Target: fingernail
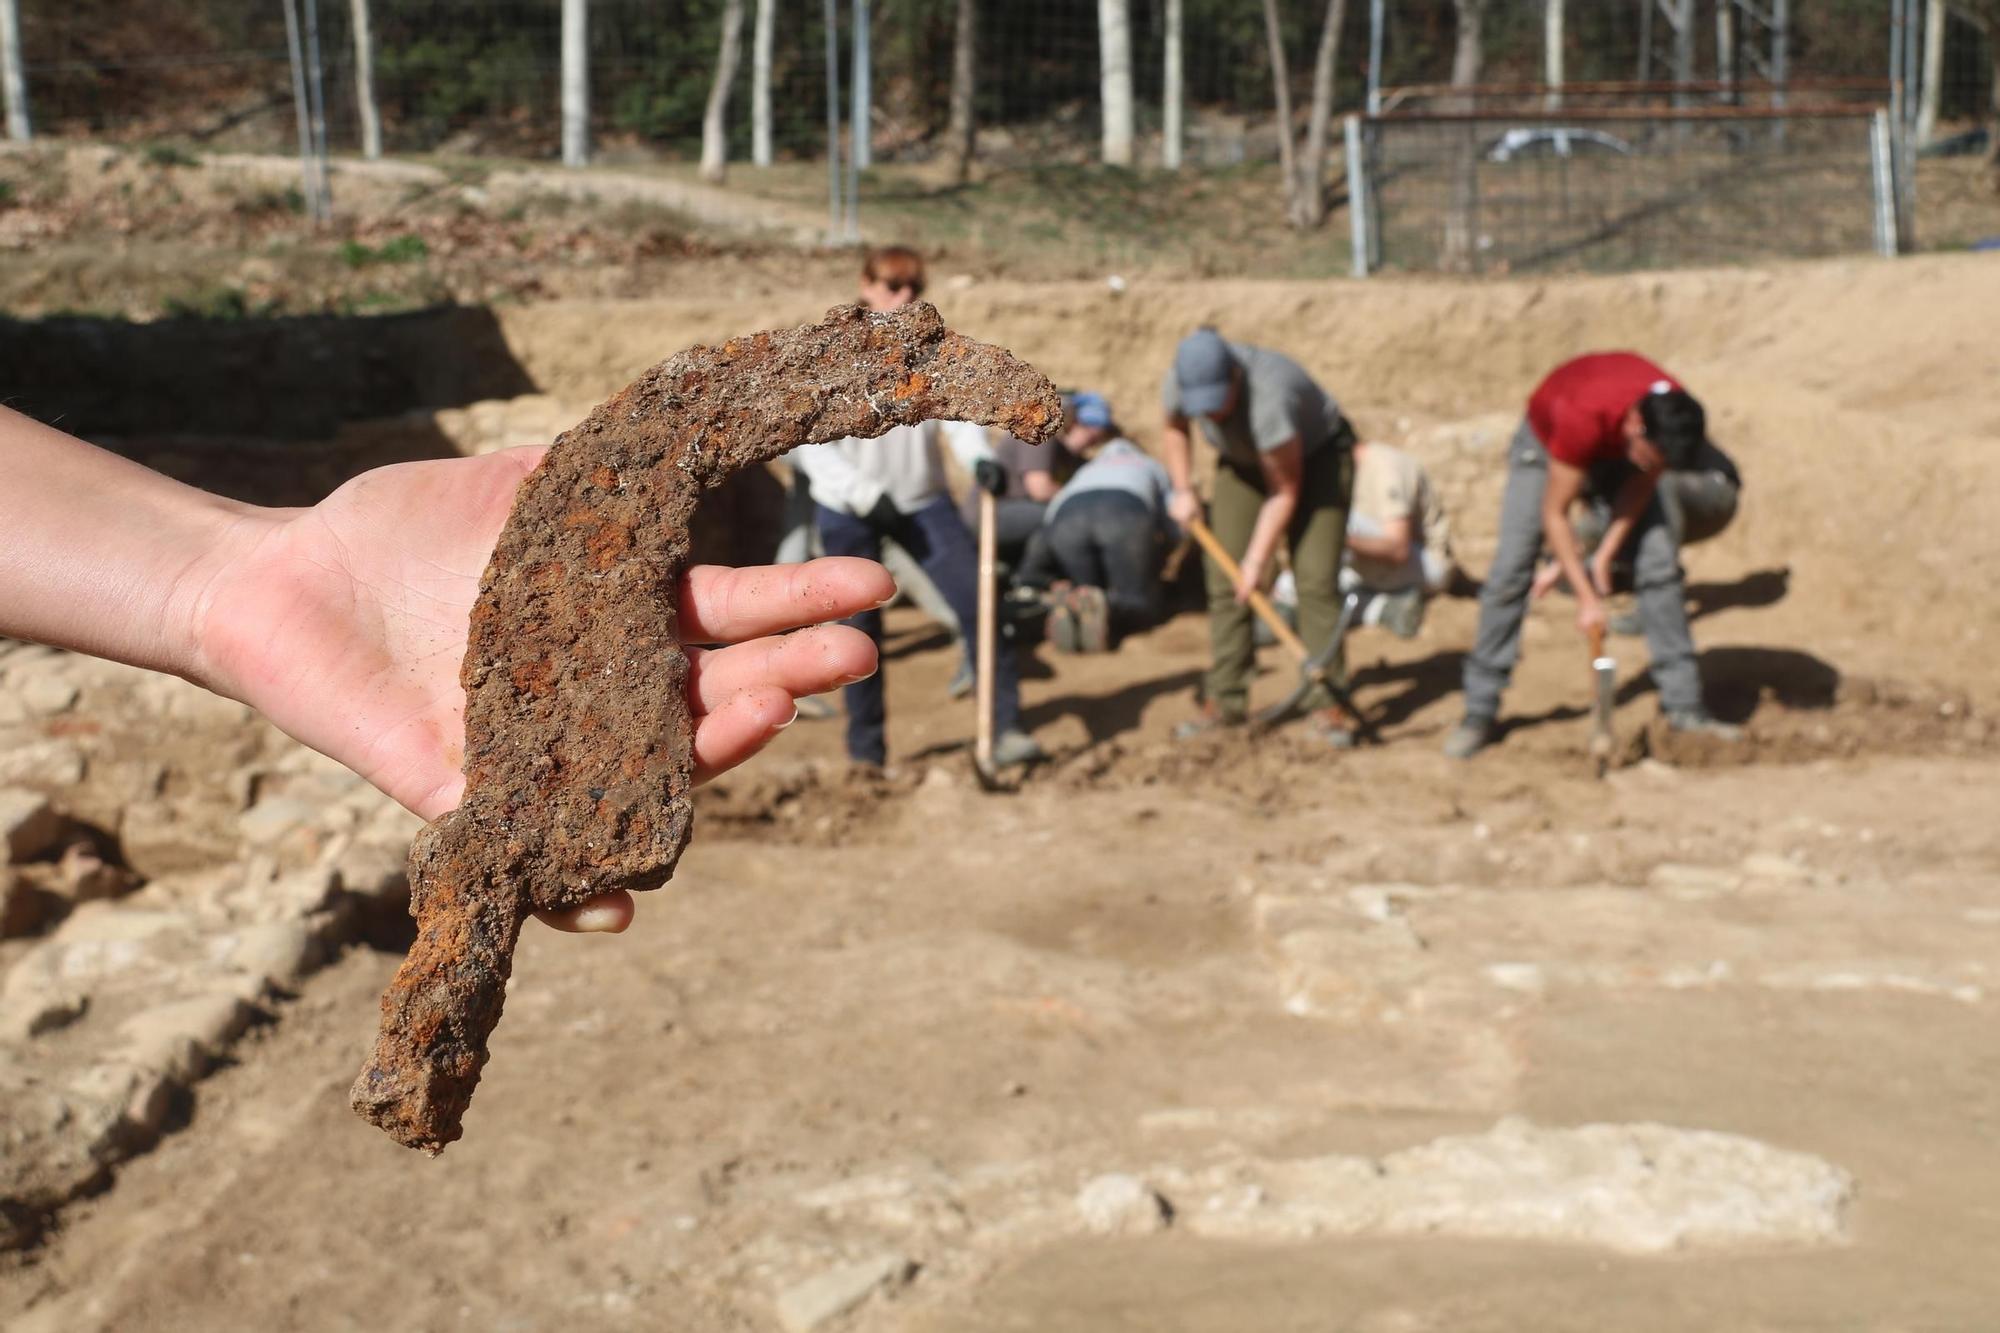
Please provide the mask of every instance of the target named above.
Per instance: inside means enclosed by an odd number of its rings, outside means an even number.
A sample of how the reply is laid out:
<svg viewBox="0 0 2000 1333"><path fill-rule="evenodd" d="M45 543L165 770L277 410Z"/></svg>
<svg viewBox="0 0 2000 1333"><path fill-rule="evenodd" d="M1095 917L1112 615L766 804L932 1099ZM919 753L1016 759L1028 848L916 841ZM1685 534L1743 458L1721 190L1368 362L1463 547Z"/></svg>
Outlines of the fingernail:
<svg viewBox="0 0 2000 1333"><path fill-rule="evenodd" d="M621 908L607 905L586 905L577 911L571 921L578 932L594 933L615 932L622 930L624 925L624 916Z"/></svg>
<svg viewBox="0 0 2000 1333"><path fill-rule="evenodd" d="M773 731L780 731L787 728L797 721L800 714L795 702L790 716L773 727Z"/></svg>
<svg viewBox="0 0 2000 1333"><path fill-rule="evenodd" d="M867 679L876 674L875 668L868 671L853 675L840 677L835 684L835 688L844 687Z"/></svg>

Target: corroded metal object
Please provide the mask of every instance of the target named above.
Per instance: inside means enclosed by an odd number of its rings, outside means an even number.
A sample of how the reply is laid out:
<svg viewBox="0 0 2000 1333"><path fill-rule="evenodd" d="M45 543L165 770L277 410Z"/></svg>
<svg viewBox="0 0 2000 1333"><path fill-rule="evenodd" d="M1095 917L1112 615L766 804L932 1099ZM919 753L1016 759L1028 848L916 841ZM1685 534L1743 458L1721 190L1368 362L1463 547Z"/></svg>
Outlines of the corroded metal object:
<svg viewBox="0 0 2000 1333"><path fill-rule="evenodd" d="M1042 440L1058 430L1063 413L1048 380L1009 354L947 330L934 308L920 303L887 315L837 307L821 323L692 349L658 365L561 436L521 489L481 581L461 676L467 695L463 803L420 833L410 855L411 904L419 935L383 999L381 1034L352 1092L353 1108L402 1143L435 1154L453 1140L487 1057L487 1038L499 1019L519 929L530 910L568 908L610 891L655 889L669 878L690 835L694 737L676 609L694 509L703 490L803 443L879 435L894 426L944 418L998 426L1023 439Z"/></svg>

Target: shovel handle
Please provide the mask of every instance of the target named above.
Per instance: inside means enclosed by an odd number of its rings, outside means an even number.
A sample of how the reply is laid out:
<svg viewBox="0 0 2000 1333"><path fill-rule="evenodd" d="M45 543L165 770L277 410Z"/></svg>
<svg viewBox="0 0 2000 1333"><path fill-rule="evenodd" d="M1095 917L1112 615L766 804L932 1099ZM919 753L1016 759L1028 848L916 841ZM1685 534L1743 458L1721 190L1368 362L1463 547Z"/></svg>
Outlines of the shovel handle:
<svg viewBox="0 0 2000 1333"><path fill-rule="evenodd" d="M977 618L975 641L976 693L975 762L981 773L991 773L993 758L994 685L997 619L997 534L995 497L981 488L979 507Z"/></svg>
<svg viewBox="0 0 2000 1333"><path fill-rule="evenodd" d="M1310 654L1304 644L1261 591L1253 590L1248 599L1253 612L1263 621L1282 645L1303 665L1310 660ZM1200 517L1189 519L1187 530L1234 584L1241 578L1240 567Z"/></svg>
<svg viewBox="0 0 2000 1333"><path fill-rule="evenodd" d="M1588 652L1593 661L1603 656L1603 652L1605 637L1605 628L1601 625L1593 625L1587 632Z"/></svg>

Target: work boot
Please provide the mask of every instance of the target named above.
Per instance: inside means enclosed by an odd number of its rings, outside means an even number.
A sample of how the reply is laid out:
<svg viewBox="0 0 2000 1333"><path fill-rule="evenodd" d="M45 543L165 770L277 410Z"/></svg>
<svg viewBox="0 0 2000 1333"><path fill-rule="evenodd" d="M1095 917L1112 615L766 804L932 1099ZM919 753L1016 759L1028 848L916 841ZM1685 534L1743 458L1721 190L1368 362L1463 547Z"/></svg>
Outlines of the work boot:
<svg viewBox="0 0 2000 1333"><path fill-rule="evenodd" d="M1743 729L1739 726L1727 723L1715 718L1704 710L1686 710L1682 711L1669 711L1666 715L1669 728L1677 734L1703 737L1717 741L1734 743L1743 740Z"/></svg>
<svg viewBox="0 0 2000 1333"><path fill-rule="evenodd" d="M1495 726L1491 718L1468 714L1447 737L1443 750L1447 757L1460 760L1468 759L1489 745L1495 738Z"/></svg>
<svg viewBox="0 0 2000 1333"><path fill-rule="evenodd" d="M954 700L962 699L972 693L976 684L976 677L973 663L962 655L959 666L947 685L947 696Z"/></svg>
<svg viewBox="0 0 2000 1333"><path fill-rule="evenodd" d="M1067 590L1047 594L1045 601L1047 612L1045 636L1053 648L1060 653L1073 654L1080 652L1081 631L1077 615Z"/></svg>
<svg viewBox="0 0 2000 1333"><path fill-rule="evenodd" d="M1037 763L1047 759L1046 754L1032 736L1019 728L1006 730L995 738L992 759L993 767L997 770Z"/></svg>
<svg viewBox="0 0 2000 1333"><path fill-rule="evenodd" d="M1247 714L1241 705L1224 707L1211 700L1204 700L1198 716L1177 725L1172 734L1176 741L1192 740L1221 730L1243 726L1247 720Z"/></svg>
<svg viewBox="0 0 2000 1333"><path fill-rule="evenodd" d="M1310 725L1311 735L1336 750L1348 750L1356 747L1358 726L1353 716L1344 708L1338 705L1330 705L1313 712Z"/></svg>
<svg viewBox="0 0 2000 1333"><path fill-rule="evenodd" d="M1425 606L1422 589L1411 588L1405 590L1380 596L1380 609L1375 616L1375 622L1400 637L1406 639L1414 638L1421 628Z"/></svg>
<svg viewBox="0 0 2000 1333"><path fill-rule="evenodd" d="M1074 625L1076 646L1073 651L1081 653L1105 653L1111 649L1108 601L1103 589L1092 586L1079 586L1072 589L1066 599Z"/></svg>

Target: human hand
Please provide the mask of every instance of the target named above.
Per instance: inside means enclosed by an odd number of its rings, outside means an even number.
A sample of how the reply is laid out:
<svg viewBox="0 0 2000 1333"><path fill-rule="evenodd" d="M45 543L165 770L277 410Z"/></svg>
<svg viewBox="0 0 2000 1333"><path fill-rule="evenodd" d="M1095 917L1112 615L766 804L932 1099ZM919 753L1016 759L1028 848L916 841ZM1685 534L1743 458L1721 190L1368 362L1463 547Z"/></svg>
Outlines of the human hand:
<svg viewBox="0 0 2000 1333"><path fill-rule="evenodd" d="M1600 635L1604 632L1608 623L1608 616L1603 602L1596 597L1585 594L1579 596L1575 623L1580 633L1589 638L1594 631Z"/></svg>
<svg viewBox="0 0 2000 1333"><path fill-rule="evenodd" d="M1198 498L1191 489L1175 489L1170 494L1167 505L1168 514L1178 526L1185 528L1200 515L1200 506Z"/></svg>
<svg viewBox="0 0 2000 1333"><path fill-rule="evenodd" d="M194 680L256 708L289 735L341 762L428 821L455 807L463 791L464 693L458 678L479 581L520 487L546 451L534 447L473 458L403 464L362 474L310 510L248 510L235 519L214 556L188 572ZM859 630L826 624L881 604L894 593L894 583L879 565L858 559L822 559L802 565L736 569L708 566L689 569L680 589L680 629L684 642L730 645L688 649L697 782L705 781L755 754L796 716L795 699L864 678L876 668L874 645ZM632 918L631 896L619 892L562 913L539 914L558 929L621 931Z"/></svg>
<svg viewBox="0 0 2000 1333"><path fill-rule="evenodd" d="M1530 594L1532 599L1539 600L1548 595L1562 579L1562 572L1559 564L1549 560L1538 568L1531 583Z"/></svg>
<svg viewBox="0 0 2000 1333"><path fill-rule="evenodd" d="M1617 552L1607 541L1592 555L1588 571L1593 588L1600 597L1609 597L1612 590L1613 571Z"/></svg>
<svg viewBox="0 0 2000 1333"><path fill-rule="evenodd" d="M1240 604L1247 604L1252 596L1262 589L1264 560L1246 556L1240 565L1234 588L1234 598Z"/></svg>
<svg viewBox="0 0 2000 1333"><path fill-rule="evenodd" d="M1006 471L996 460L989 458L976 459L973 470L975 482L980 489L998 498L1003 496L1009 487Z"/></svg>

